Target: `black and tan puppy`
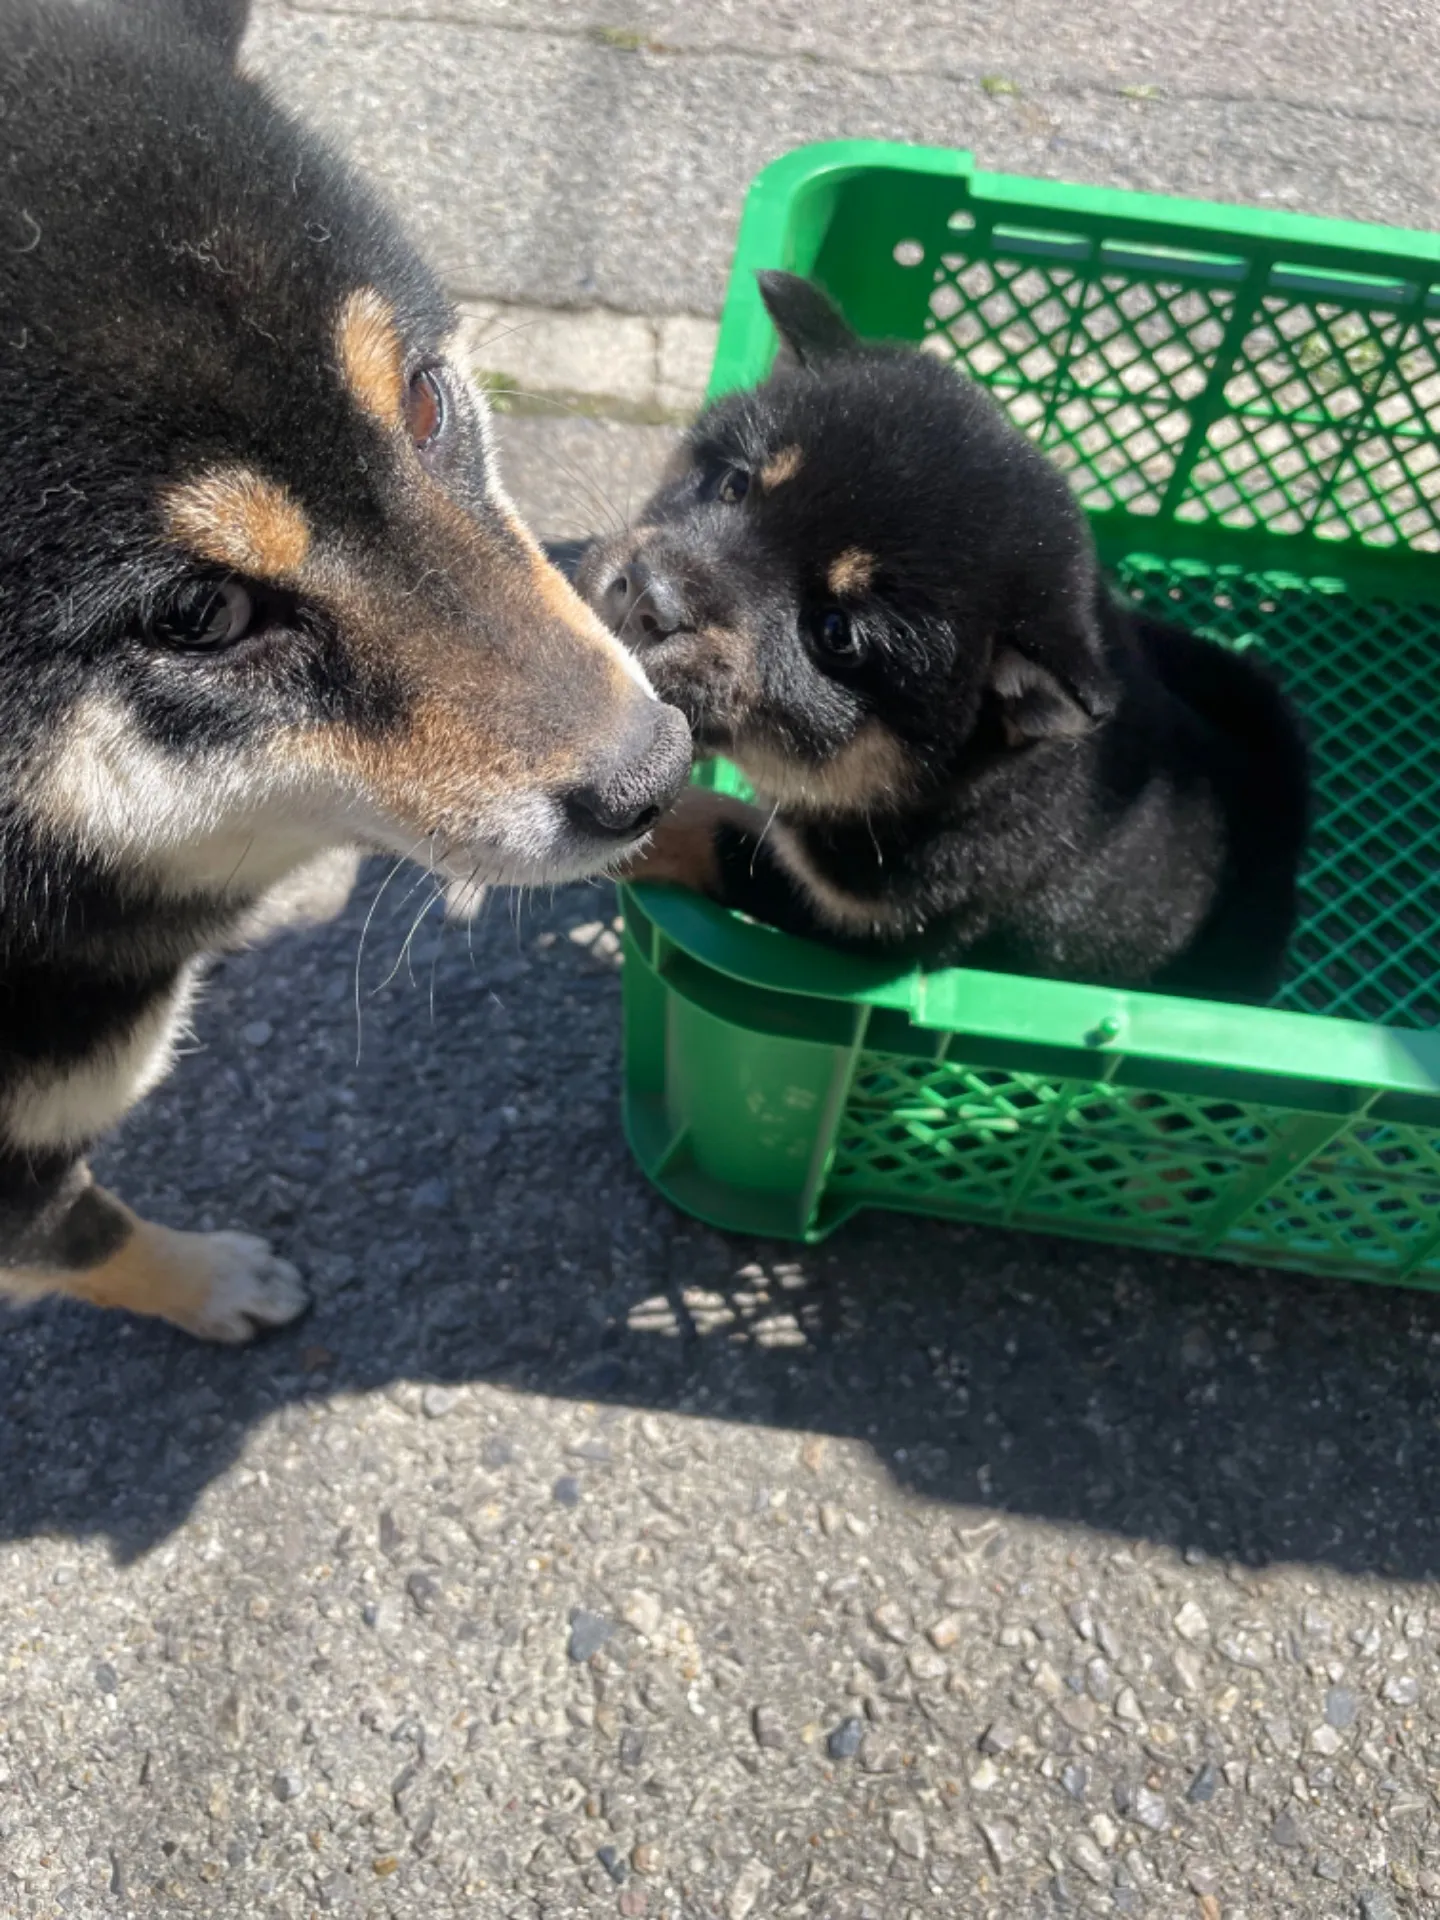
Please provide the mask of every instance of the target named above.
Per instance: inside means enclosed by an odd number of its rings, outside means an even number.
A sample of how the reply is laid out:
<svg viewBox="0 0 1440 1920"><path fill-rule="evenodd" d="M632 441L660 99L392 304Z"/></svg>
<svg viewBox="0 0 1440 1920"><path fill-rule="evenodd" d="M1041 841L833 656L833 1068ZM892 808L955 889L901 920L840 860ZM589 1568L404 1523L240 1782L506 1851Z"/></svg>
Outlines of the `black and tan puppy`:
<svg viewBox="0 0 1440 1920"><path fill-rule="evenodd" d="M483 883L554 881L610 868L677 793L691 756L684 719L655 699L634 661L542 558L496 481L483 407L449 358L453 312L371 195L233 68L245 0L6 0L0 11L0 1192L0 1288L22 1298L55 1291L165 1317L201 1335L232 1341L298 1313L304 1297L295 1272L249 1236L189 1234L145 1224L89 1181L82 1154L164 1072L202 950L242 933L305 863L342 844L416 856L464 896Z"/></svg>
<svg viewBox="0 0 1440 1920"><path fill-rule="evenodd" d="M1296 871L1307 818L1306 755L1295 719L1272 682L1249 660L1120 605L1103 583L1087 524L1062 477L981 392L928 355L856 341L817 288L790 275L761 274L763 296L791 360L756 390L726 397L702 413L633 531L583 551L576 584L635 650L659 692L687 712L700 753L729 757L756 787L756 809L692 790L634 866L637 876L678 880L791 931L953 963L1262 1000L1275 990L1294 916Z"/></svg>

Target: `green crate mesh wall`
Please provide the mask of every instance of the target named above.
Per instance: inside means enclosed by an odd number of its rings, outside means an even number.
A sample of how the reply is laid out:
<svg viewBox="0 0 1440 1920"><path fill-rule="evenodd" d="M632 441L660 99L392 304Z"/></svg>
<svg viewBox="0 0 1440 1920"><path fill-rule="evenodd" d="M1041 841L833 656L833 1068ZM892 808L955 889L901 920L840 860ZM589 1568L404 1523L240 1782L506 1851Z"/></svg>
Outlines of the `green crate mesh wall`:
<svg viewBox="0 0 1440 1920"><path fill-rule="evenodd" d="M1313 754L1315 819L1301 885L1301 916L1278 1006L1392 1025L1430 1028L1440 1022L1440 983L1435 972L1440 940L1440 729L1433 718L1440 687L1440 615L1432 608L1366 604L1277 577L1135 557L1118 566L1119 582L1139 602L1232 645L1254 648L1271 663L1308 718Z"/></svg>
<svg viewBox="0 0 1440 1920"><path fill-rule="evenodd" d="M1397 289L1393 302L1354 294L1299 270L1272 269L1258 293L1243 261L1188 259L1173 281L1096 265L1124 254L1086 239L1034 236L1012 254L984 216L959 213L935 276L925 343L991 388L1015 420L1065 472L1088 510L1134 517L1134 548L1115 568L1122 592L1225 643L1262 652L1308 715L1315 757L1316 821L1303 881L1302 918L1279 1006L1405 1027L1440 1023L1435 961L1440 915L1440 608L1356 601L1319 581L1145 555L1145 521L1157 518L1440 552L1440 293L1425 285ZM1297 1169L1281 1174L1278 1153L1298 1122L1286 1111L870 1055L858 1070L829 1179L832 1194L1299 1265L1440 1279L1440 1131L1357 1121L1319 1143L1312 1130Z"/></svg>
<svg viewBox="0 0 1440 1920"><path fill-rule="evenodd" d="M1121 585L1141 602L1232 645L1257 648L1274 665L1310 720L1317 769L1316 824L1305 874L1302 921L1281 1006L1427 1028L1440 1022L1440 998L1431 957L1440 915L1440 730L1427 720L1440 678L1440 609L1357 603L1292 578L1143 560L1144 520L1157 517L1440 552L1440 294L1421 284L1380 307L1295 291L1316 277L1277 267L1257 294L1239 261L1188 262L1183 281L1097 270L1091 242L1050 240L1085 260L1008 255L999 236L962 212L951 220L957 246L936 268L925 343L986 384L1069 477L1086 509L1134 516L1136 555L1119 566Z"/></svg>
<svg viewBox="0 0 1440 1920"><path fill-rule="evenodd" d="M1434 1130L1363 1121L1327 1125L1283 1109L977 1068L870 1054L859 1062L829 1177L831 1199L861 1198L909 1208L1255 1260L1429 1282L1440 1279L1440 1136ZM1298 1168L1287 1170L1286 1148L1318 1126L1320 1140Z"/></svg>
<svg viewBox="0 0 1440 1920"><path fill-rule="evenodd" d="M1334 293L1340 280L1277 265L1257 293L1244 261L1194 255L1170 281L1104 268L1126 250L1087 241L1030 236L1022 251L1006 252L1003 227L986 229L964 211L951 217L957 250L943 255L930 303L929 341L1002 396L1014 417L1071 476L1087 508L1290 533L1440 551L1440 298L1425 284L1396 290L1400 299L1376 305Z"/></svg>

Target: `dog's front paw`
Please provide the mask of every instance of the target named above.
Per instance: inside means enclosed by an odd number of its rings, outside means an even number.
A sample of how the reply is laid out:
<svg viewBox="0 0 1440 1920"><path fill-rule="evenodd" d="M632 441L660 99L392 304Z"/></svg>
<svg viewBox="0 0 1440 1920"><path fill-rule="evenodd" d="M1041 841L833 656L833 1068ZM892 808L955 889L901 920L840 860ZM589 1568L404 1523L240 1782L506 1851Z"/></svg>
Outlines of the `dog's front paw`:
<svg viewBox="0 0 1440 1920"><path fill-rule="evenodd" d="M281 1326L295 1319L307 1307L307 1295L296 1268L273 1253L265 1240L241 1232L182 1232L139 1218L117 1198L83 1176L78 1194L62 1220L56 1253L70 1256L46 1265L0 1267L0 1291L27 1300L53 1293L167 1321L200 1338L232 1344L247 1342L262 1328ZM99 1256L89 1264L74 1264L75 1255L91 1249Z"/></svg>
<svg viewBox="0 0 1440 1920"><path fill-rule="evenodd" d="M182 1236L193 1243L196 1267L193 1303L165 1315L200 1338L231 1344L247 1342L262 1328L282 1326L298 1317L308 1306L308 1297L296 1267L274 1254L266 1241L254 1235L226 1231Z"/></svg>

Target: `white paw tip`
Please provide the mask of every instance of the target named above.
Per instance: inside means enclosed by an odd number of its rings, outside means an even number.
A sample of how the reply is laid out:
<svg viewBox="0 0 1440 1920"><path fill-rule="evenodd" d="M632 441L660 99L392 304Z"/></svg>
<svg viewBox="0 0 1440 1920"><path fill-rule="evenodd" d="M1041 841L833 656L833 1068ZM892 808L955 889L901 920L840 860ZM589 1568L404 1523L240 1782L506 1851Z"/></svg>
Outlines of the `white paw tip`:
<svg viewBox="0 0 1440 1920"><path fill-rule="evenodd" d="M234 1343L250 1340L261 1327L278 1327L295 1319L307 1308L308 1296L297 1268L271 1251L267 1242L256 1236L235 1232L218 1232L207 1237L213 1275L206 1303L194 1330L204 1338Z"/></svg>

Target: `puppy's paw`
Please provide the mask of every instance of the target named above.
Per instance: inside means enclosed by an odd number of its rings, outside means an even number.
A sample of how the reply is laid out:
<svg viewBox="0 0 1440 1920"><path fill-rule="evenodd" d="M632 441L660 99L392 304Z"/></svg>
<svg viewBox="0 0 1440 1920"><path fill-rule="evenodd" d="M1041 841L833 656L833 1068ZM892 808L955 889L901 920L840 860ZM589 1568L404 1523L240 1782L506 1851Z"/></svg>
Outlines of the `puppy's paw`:
<svg viewBox="0 0 1440 1920"><path fill-rule="evenodd" d="M665 882L717 897L721 883L716 837L725 825L756 837L764 830L766 816L735 797L704 788L687 787L673 809L658 824L640 851L628 860L616 877L625 881Z"/></svg>
<svg viewBox="0 0 1440 1920"><path fill-rule="evenodd" d="M227 1232L172 1236L192 1244L184 1250L194 1258L194 1282L190 1301L178 1301L164 1316L200 1338L232 1345L249 1341L260 1329L284 1325L298 1317L308 1306L308 1297L296 1267L275 1255L263 1239L245 1233Z"/></svg>

